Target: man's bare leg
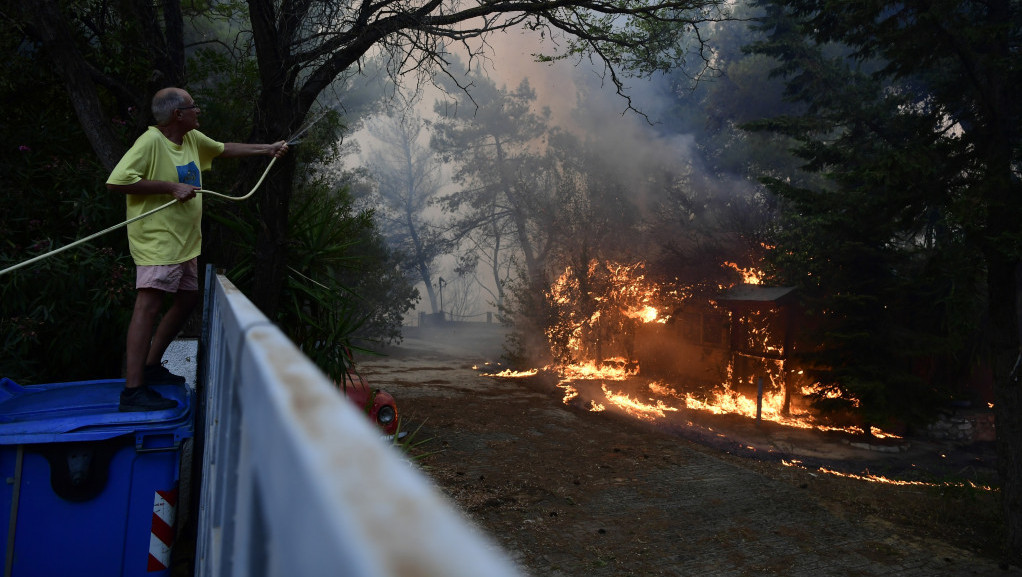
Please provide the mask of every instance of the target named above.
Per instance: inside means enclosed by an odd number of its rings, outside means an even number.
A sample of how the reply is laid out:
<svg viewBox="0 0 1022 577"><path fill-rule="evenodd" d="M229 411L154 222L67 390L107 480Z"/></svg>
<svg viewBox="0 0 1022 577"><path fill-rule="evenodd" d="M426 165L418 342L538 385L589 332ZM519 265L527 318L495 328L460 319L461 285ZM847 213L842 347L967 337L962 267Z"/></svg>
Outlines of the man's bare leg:
<svg viewBox="0 0 1022 577"><path fill-rule="evenodd" d="M142 288L138 292L131 320L128 328L126 348L126 388L136 388L144 384L143 374L145 362L150 349L150 341L155 320L159 313L164 297L164 292L156 289Z"/></svg>
<svg viewBox="0 0 1022 577"><path fill-rule="evenodd" d="M126 351L126 378L125 387L120 394L118 407L120 412L144 412L170 410L178 406L178 401L164 397L149 387L145 387L145 360L149 353L153 326L162 307L164 292L156 289L144 288L138 290L136 301L128 331Z"/></svg>
<svg viewBox="0 0 1022 577"><path fill-rule="evenodd" d="M156 329L147 353L144 364L148 366L160 364L166 351L170 344L178 335L199 301L199 292L182 290L176 293L171 307L163 317Z"/></svg>

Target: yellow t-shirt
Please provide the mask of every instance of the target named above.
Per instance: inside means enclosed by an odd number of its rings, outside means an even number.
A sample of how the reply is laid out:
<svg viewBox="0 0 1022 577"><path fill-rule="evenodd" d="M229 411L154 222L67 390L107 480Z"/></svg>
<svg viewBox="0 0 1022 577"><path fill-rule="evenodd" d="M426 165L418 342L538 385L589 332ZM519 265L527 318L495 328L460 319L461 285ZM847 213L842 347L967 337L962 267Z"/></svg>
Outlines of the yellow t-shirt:
<svg viewBox="0 0 1022 577"><path fill-rule="evenodd" d="M107 184L130 185L144 179L172 182L185 182L201 187L201 171L210 170L212 159L223 153L224 145L194 129L185 134L182 144L178 145L165 137L156 126L151 126L136 141L115 167L107 180ZM136 265L158 265L177 264L197 257L201 251L201 221L202 211L201 194L188 201L177 203L128 225L129 249ZM130 219L174 200L170 194L144 195L126 194L126 216Z"/></svg>

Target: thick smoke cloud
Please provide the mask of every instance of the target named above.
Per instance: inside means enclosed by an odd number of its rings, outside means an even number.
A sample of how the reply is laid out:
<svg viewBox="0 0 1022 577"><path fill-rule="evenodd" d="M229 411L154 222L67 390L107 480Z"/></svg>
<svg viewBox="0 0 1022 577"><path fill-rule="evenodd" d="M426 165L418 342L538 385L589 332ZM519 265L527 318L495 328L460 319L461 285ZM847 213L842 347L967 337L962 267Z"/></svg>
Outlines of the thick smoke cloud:
<svg viewBox="0 0 1022 577"><path fill-rule="evenodd" d="M649 174L673 170L709 195L726 197L738 193L747 194L747 185L739 179L723 179L718 175L709 175L702 169L693 135L669 131L669 115L677 102L677 95L671 93L669 77L639 78L622 77L627 98L618 93L602 65L588 60L536 62L535 54L550 54L558 48L549 38L542 40L534 32L514 30L492 35L487 41L487 58L469 61L464 54L459 54L462 63L487 76L500 88L512 90L525 78L536 93L535 109L549 108L551 115L551 125L574 134L602 159L606 170L628 184L628 196L642 213L652 215L663 200L664 189L647 186ZM427 120L433 116L433 103L442 95L425 91L416 104L416 114ZM363 166L371 161L375 149L371 135L364 131L355 135L362 144L363 157L357 162ZM453 258L442 261L440 276L451 279L454 262ZM701 215L694 211L679 218L679 225L697 224Z"/></svg>

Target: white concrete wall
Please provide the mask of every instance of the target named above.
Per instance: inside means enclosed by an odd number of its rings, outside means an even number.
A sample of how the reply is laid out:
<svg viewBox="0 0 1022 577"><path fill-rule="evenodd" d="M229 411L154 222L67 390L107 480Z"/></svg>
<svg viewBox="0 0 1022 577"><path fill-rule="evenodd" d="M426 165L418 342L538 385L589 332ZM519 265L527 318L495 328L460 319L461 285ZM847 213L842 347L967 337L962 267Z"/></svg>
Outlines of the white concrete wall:
<svg viewBox="0 0 1022 577"><path fill-rule="evenodd" d="M204 366L198 367L199 391L206 407L204 421L197 424L205 438L196 561L196 576L237 577L281 576L508 577L520 574L510 560L489 537L479 532L397 449L386 443L364 415L351 405L322 373L224 277L217 277L211 284Z"/></svg>

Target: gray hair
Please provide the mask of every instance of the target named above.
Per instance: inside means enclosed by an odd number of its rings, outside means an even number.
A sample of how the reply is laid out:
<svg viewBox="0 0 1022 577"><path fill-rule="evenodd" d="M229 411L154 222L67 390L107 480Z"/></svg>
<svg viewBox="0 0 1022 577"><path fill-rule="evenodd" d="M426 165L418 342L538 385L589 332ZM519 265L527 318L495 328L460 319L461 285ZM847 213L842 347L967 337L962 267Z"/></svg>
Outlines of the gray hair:
<svg viewBox="0 0 1022 577"><path fill-rule="evenodd" d="M154 95L151 106L153 117L158 125L164 125L168 123L176 109L185 103L186 99L182 90L175 88L166 88L160 90Z"/></svg>

